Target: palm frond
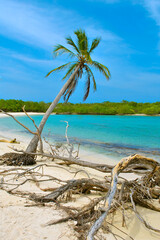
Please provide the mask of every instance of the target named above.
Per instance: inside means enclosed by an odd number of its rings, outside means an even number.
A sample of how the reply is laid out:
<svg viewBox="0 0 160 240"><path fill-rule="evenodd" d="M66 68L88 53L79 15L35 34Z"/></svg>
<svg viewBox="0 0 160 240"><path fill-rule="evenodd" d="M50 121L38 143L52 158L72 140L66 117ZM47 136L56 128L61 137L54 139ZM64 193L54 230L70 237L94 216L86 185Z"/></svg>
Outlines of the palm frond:
<svg viewBox="0 0 160 240"><path fill-rule="evenodd" d="M77 39L77 43L79 51L81 52L81 42L82 38L81 40L82 33L82 30L80 29L74 32L75 36L76 34Z"/></svg>
<svg viewBox="0 0 160 240"><path fill-rule="evenodd" d="M77 78L78 81L78 78L82 78L83 72L83 68L79 68L78 72L75 77Z"/></svg>
<svg viewBox="0 0 160 240"><path fill-rule="evenodd" d="M51 73L55 71L62 70L72 63L73 62L69 62L69 63L64 64L52 70L48 73L47 74L45 77L48 77Z"/></svg>
<svg viewBox="0 0 160 240"><path fill-rule="evenodd" d="M64 95L64 100L67 101L68 101L69 98L74 91L77 85L79 78L81 78L83 74L83 69L81 68L80 67L77 73L74 77L73 79L66 90L65 94Z"/></svg>
<svg viewBox="0 0 160 240"><path fill-rule="evenodd" d="M64 99L65 103L67 103L69 99L72 94L72 89L67 96L66 94L64 97Z"/></svg>
<svg viewBox="0 0 160 240"><path fill-rule="evenodd" d="M76 62L72 64L65 75L62 79L63 80L67 78L65 77L69 77L75 69L78 64L77 62Z"/></svg>
<svg viewBox="0 0 160 240"><path fill-rule="evenodd" d="M72 46L76 51L76 52L80 53L79 49L78 48L70 36L66 38L68 44Z"/></svg>
<svg viewBox="0 0 160 240"><path fill-rule="evenodd" d="M91 47L89 51L90 54L99 44L101 40L101 38L95 38L92 42Z"/></svg>
<svg viewBox="0 0 160 240"><path fill-rule="evenodd" d="M85 65L85 68L87 72L89 72L92 78L94 90L96 91L97 89L97 87L94 75L92 71L91 70L88 65Z"/></svg>
<svg viewBox="0 0 160 240"><path fill-rule="evenodd" d="M74 92L77 86L78 82L78 80L75 80L74 84L71 91L72 91L71 94ZM69 97L70 97L70 96L69 95ZM69 99L69 98L68 97L68 99ZM67 101L68 101L68 100L67 99Z"/></svg>
<svg viewBox="0 0 160 240"><path fill-rule="evenodd" d="M64 53L69 55L71 57L77 57L77 55L73 52L64 46L59 44L55 46L53 52L53 53L56 58L59 54L60 55L64 54Z"/></svg>
<svg viewBox="0 0 160 240"><path fill-rule="evenodd" d="M85 31L83 31L80 29L74 32L77 37L77 40L78 48L82 55L86 55L85 54L88 50L88 39L86 35Z"/></svg>
<svg viewBox="0 0 160 240"><path fill-rule="evenodd" d="M73 79L68 86L64 94L64 99L66 102L66 97L70 92L71 91L75 81L75 79Z"/></svg>
<svg viewBox="0 0 160 240"><path fill-rule="evenodd" d="M108 81L111 75L110 74L110 73L109 69L104 65L96 61L92 61L91 65L93 66L101 72L107 79Z"/></svg>
<svg viewBox="0 0 160 240"><path fill-rule="evenodd" d="M79 29L74 32L76 36L76 41L73 41L72 37L70 37L70 36L66 38L67 43L71 49L71 50L64 46L59 44L54 47L53 54L56 56L63 54L67 54L71 57L73 57L77 58L77 60L63 65L56 68L50 71L46 76L46 77L50 75L51 73L55 71L62 70L67 67L67 70L62 80L63 80L69 77L70 79L69 81L70 83L65 91L66 92L62 95L64 96L64 100L67 101L74 91L77 85L79 79L82 78L83 72L85 71L87 77L86 81L86 85L85 92L83 100L85 101L87 98L89 94L91 83L92 80L93 82L93 87L95 91L97 88L95 78L93 73L91 69L93 67L100 71L105 77L105 78L109 79L110 77L110 73L108 68L104 65L96 61L92 61L91 54L94 50L99 44L101 39L99 38L94 38L90 46L87 36L84 30Z"/></svg>
<svg viewBox="0 0 160 240"><path fill-rule="evenodd" d="M64 93L64 98L65 102L68 102L69 99L73 92L74 92L78 82L75 78L70 84L66 90L65 95Z"/></svg>
<svg viewBox="0 0 160 240"><path fill-rule="evenodd" d="M84 102L87 98L89 94L90 88L90 78L91 76L89 72L87 72L87 77L86 86L85 93L83 99Z"/></svg>

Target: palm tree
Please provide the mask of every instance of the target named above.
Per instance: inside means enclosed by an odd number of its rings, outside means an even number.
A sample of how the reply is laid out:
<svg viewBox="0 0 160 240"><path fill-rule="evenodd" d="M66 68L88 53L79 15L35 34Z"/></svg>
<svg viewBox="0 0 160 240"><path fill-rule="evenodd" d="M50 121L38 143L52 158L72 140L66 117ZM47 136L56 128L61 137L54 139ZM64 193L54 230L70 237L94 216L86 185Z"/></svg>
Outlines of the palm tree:
<svg viewBox="0 0 160 240"><path fill-rule="evenodd" d="M101 72L107 80L110 78L110 73L108 68L102 64L98 62L91 59L91 53L93 53L94 49L98 46L100 42L100 38L95 38L92 42L90 46L89 45L88 39L85 32L80 29L74 32L76 36L76 44L71 37L66 37L67 44L74 50L72 51L64 46L59 44L54 47L53 53L55 57L61 54L67 54L70 58L75 59L75 61L69 62L50 71L46 76L47 77L52 73L56 71L63 70L67 67L67 71L62 80L68 79L44 115L42 120L38 128L41 135L44 126L48 118L58 103L61 97L64 96L64 100L67 101L76 88L78 81L82 76L84 72L86 76L86 87L84 96L83 100L85 101L89 94L91 81L93 81L94 90L96 90L96 82L92 71L90 67L93 67ZM38 143L39 139L37 134L32 139L27 148L25 152L35 152L37 148Z"/></svg>

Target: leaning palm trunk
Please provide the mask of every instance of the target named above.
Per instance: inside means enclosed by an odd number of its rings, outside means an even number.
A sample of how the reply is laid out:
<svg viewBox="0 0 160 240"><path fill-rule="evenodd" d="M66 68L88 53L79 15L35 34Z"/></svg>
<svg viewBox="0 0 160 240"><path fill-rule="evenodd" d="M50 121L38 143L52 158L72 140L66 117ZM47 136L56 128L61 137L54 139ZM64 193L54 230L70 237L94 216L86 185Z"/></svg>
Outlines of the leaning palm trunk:
<svg viewBox="0 0 160 240"><path fill-rule="evenodd" d="M39 132L39 134L41 134L45 124L48 118L58 103L61 97L63 96L69 85L75 77L75 76L78 72L80 67L80 65L78 65L75 70L72 74L68 80L64 85L54 100L51 104L50 106L44 115L38 128ZM38 135L34 135L34 136L27 147L26 152L30 152L32 153L36 152L36 151L38 144L39 139Z"/></svg>
<svg viewBox="0 0 160 240"><path fill-rule="evenodd" d="M38 128L37 133L33 138L29 144L26 150L28 152L36 152L37 147L40 135L41 135L44 126L48 118L59 101L64 94L64 99L68 100L71 95L75 89L78 81L82 76L84 71L86 78L86 87L84 96L83 100L85 101L89 95L91 80L93 81L94 90L96 90L96 82L92 71L90 67L94 67L96 69L105 76L106 79L109 79L110 75L109 69L105 66L97 61L93 61L90 56L93 51L99 44L101 38L96 38L92 41L91 46L88 42L88 39L85 32L80 29L74 32L78 41L75 44L71 37L66 38L68 44L72 47L73 51L60 44L56 45L54 48L53 53L55 57L61 54L66 54L70 57L75 59L75 60L62 65L50 71L46 76L48 76L52 73L56 71L61 70L65 68L68 68L67 72L63 78L65 79L70 76L67 82L66 82L61 90L46 112Z"/></svg>

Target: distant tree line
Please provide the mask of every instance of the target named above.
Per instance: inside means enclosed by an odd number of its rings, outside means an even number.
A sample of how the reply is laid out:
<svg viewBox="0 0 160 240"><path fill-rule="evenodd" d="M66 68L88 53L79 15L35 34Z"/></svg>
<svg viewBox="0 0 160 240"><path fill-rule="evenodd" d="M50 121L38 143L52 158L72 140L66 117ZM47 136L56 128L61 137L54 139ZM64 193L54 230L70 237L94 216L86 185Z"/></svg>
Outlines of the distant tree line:
<svg viewBox="0 0 160 240"><path fill-rule="evenodd" d="M101 103L90 103L92 104L84 103L79 103L75 104L71 103L59 103L54 110L55 113L60 114L85 114L106 115L117 115L134 114L138 114L155 115L160 114L160 102L150 103L139 103L132 101L129 102L124 100L123 101L118 103L114 102L109 102L109 101ZM25 104L25 107L26 111L31 112L46 112L50 104L51 103L46 103L42 101L40 102L27 101L17 100L5 100L1 99L0 102L0 109L11 112L22 112L22 108Z"/></svg>
<svg viewBox="0 0 160 240"><path fill-rule="evenodd" d="M1 99L0 102L0 109L5 110L3 111L14 112L21 112L23 111L22 108L25 104L25 107L26 111L31 112L45 112L48 108L50 104L51 103L46 103L42 101L40 102L27 101L17 100L12 99L6 100Z"/></svg>

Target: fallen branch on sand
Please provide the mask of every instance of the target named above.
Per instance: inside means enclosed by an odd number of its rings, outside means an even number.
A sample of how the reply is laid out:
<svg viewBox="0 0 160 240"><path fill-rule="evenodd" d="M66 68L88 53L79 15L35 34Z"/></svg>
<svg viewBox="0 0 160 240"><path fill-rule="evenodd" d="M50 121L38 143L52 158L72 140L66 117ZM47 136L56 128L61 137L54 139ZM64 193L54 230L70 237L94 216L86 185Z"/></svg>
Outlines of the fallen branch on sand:
<svg viewBox="0 0 160 240"><path fill-rule="evenodd" d="M8 164L9 165L31 165L35 164L35 157L38 156L50 158L54 160L55 159L62 160L59 164L63 165L64 164L69 166L75 164L80 166L87 167L106 173L111 172L114 166L110 165L93 163L79 159L78 155L79 155L79 145L78 143L78 148L76 151L75 148L75 144L71 144L67 135L67 133L69 125L67 121L63 121L68 125L66 125L66 129L65 136L67 144L59 144L61 145L54 144L50 144L45 138L45 142L49 145L50 149L50 153L44 153L43 150L43 145L40 133L39 132L38 128L34 121L28 114L25 110L25 106L24 105L23 110L27 117L32 121L34 125L37 130L37 132L32 131L20 122L12 115L1 110L0 111L5 114L11 117L19 124L29 131L30 133L38 135L40 143L40 152L30 153L30 152L13 148L12 149L18 153L13 153L9 153L9 157L7 160L7 155L1 156L0 159L1 160L5 159L4 163ZM144 161L142 156L140 160L140 158L138 159L141 164L137 164L136 160L134 163L130 168L130 164L125 170L125 172L127 172L142 173L140 172L146 173L152 169L152 166ZM13 160L12 162L11 155L13 154ZM30 159L33 158L33 160ZM20 153L22 154L17 154ZM28 156L28 161L27 159Z"/></svg>
<svg viewBox="0 0 160 240"><path fill-rule="evenodd" d="M4 163L2 164L7 164L9 166L17 166L28 165L32 165L36 163L35 159L33 159L35 158L27 154L23 153L24 154L14 153L5 153L4 155L0 156L0 160Z"/></svg>
<svg viewBox="0 0 160 240"><path fill-rule="evenodd" d="M70 220L74 220L74 228L77 233L78 239L92 240L97 238L104 239L103 236L106 236L106 232L113 234L114 238L118 239L117 237L124 239L120 234L123 233L133 240L132 236L128 235L118 228L119 234L115 233L114 231L117 227L113 225L113 223L105 219L120 210L122 211L122 226L126 226L127 224L125 212L128 209L132 211L146 228L159 234L160 230L153 227L140 215L136 208L136 204L143 207L159 212L160 212L160 207L154 204L154 200L160 199L160 164L154 160L137 154L124 158L114 166L103 164L98 164L78 159L79 147L77 151L74 150L74 144L70 144L67 134L68 126L69 126L67 121L65 138L68 144L62 144L58 145L47 142L50 148L50 152L30 153L13 148L17 153L7 153L1 156L0 159L5 164L22 166L16 168L8 169L0 172L1 178L0 188L11 194L15 194L32 200L34 204L29 206L44 206L47 204L56 204L57 207L64 211L68 215L57 220L52 220L45 224L45 226L66 222ZM91 178L86 169L80 170L78 168L77 172L72 172L67 168L61 167L66 170L75 175L82 170L86 174L88 178L74 179L74 175L70 180L65 180L49 175L47 175L40 171L43 166L50 167L59 167L59 163L68 166L73 165L81 166L87 168L91 168L100 172L106 173L110 173L111 175L102 180ZM34 156L46 157L54 160L54 165L48 164L40 164L31 168L25 169L23 165L28 163L29 159L35 163ZM75 196L79 198L86 195L91 200L83 206L77 207L72 207L72 201ZM33 182L40 191L41 189L41 194L36 194L32 192L22 191L21 186L26 184L29 182ZM123 172L141 173L143 176L130 181L118 175ZM45 188L40 185L45 182L50 183L51 186ZM67 207L63 204L67 202L69 205ZM44 192L50 192L45 195ZM30 118L27 113L25 114Z"/></svg>
<svg viewBox="0 0 160 240"><path fill-rule="evenodd" d="M101 180L90 178L70 179L72 180L62 181L62 180L50 175L46 175L39 170L46 164L40 164L31 168L26 169L20 168L14 168L6 170L0 173L5 179L9 176L14 176L11 183L1 179L1 189L2 189L12 194L16 194L30 199L35 202L33 205L44 206L47 204L56 204L57 207L66 212L67 216L58 219L52 220L44 224L48 226L71 220L74 220L75 225L74 228L79 239L97 239L98 236L101 240L105 236L106 232L112 233L114 237L120 236L122 240L124 239L121 235L122 230L118 228L119 235L113 231L117 227L105 218L109 215L111 219L112 214L114 214L120 209L122 212L122 225L127 226L126 214L125 213L128 209L133 211L145 227L160 234L160 230L153 227L140 215L136 208L136 204L152 210L160 212L160 207L154 204L153 199L160 199L160 164L152 159L147 158L136 154L123 159L113 168L111 178ZM137 167L146 164L150 170L148 173L134 180L129 181L124 178L119 178L119 174L123 172L127 169L131 169L136 164ZM31 181L35 183L38 188L49 193L45 194L36 194L24 192L18 189L23 185ZM75 196L79 197L86 196L91 199L88 203L83 206L77 207L76 208L72 206L72 200ZM51 187L44 189L40 185L46 181L51 183ZM59 167L55 162L54 165L48 164L47 167ZM70 203L67 207L63 204L67 202ZM19 179L18 183L13 181L13 179ZM53 185L54 183L59 184L59 187ZM127 236L132 240L132 236ZM98 198L97 195L101 195ZM97 193L95 197L95 192Z"/></svg>
<svg viewBox="0 0 160 240"><path fill-rule="evenodd" d="M91 228L88 234L87 239L88 240L93 240L95 234L102 225L103 222L107 216L111 207L111 205L115 196L117 190L118 176L128 165L132 165L136 160L137 162L137 155L133 155L135 156L130 156L127 158L122 159L117 165L113 168L112 173L111 185L110 190L106 197L105 207L103 208L101 216L97 219ZM144 204L142 194L146 195L145 197L151 198L149 193L146 191L150 189L148 188L147 190L147 181L142 181L147 179L146 178L141 179L141 181L142 182L136 181L129 184L130 186L128 190L127 195L128 195L130 191L132 191L131 200L133 206L133 210L137 213L135 210L135 206L133 198L133 190L131 186L132 185L134 184L134 195L135 201L138 200L139 204L143 205ZM153 171L150 175L148 179L150 182L154 175L155 170L158 166L160 169L159 163L151 159L145 158L145 161L147 165L151 165L153 167ZM139 164L141 164L141 158L144 162L144 157L140 158ZM124 191L124 185L123 188L123 194L127 192ZM155 230L154 228L150 227L150 229ZM146 227L150 226L146 224L145 224ZM160 212L160 208L156 210L158 211L159 210ZM159 232L160 232L160 230L155 229ZM145 220L141 222L145 223ZM142 187L144 191L141 190ZM138 190L139 191L141 192L139 194ZM137 187L138 189L135 188ZM121 197L122 199L122 194Z"/></svg>
<svg viewBox="0 0 160 240"><path fill-rule="evenodd" d="M1 139L0 138L0 142L9 143L20 144L20 142L15 139L17 138L15 138L11 140Z"/></svg>

